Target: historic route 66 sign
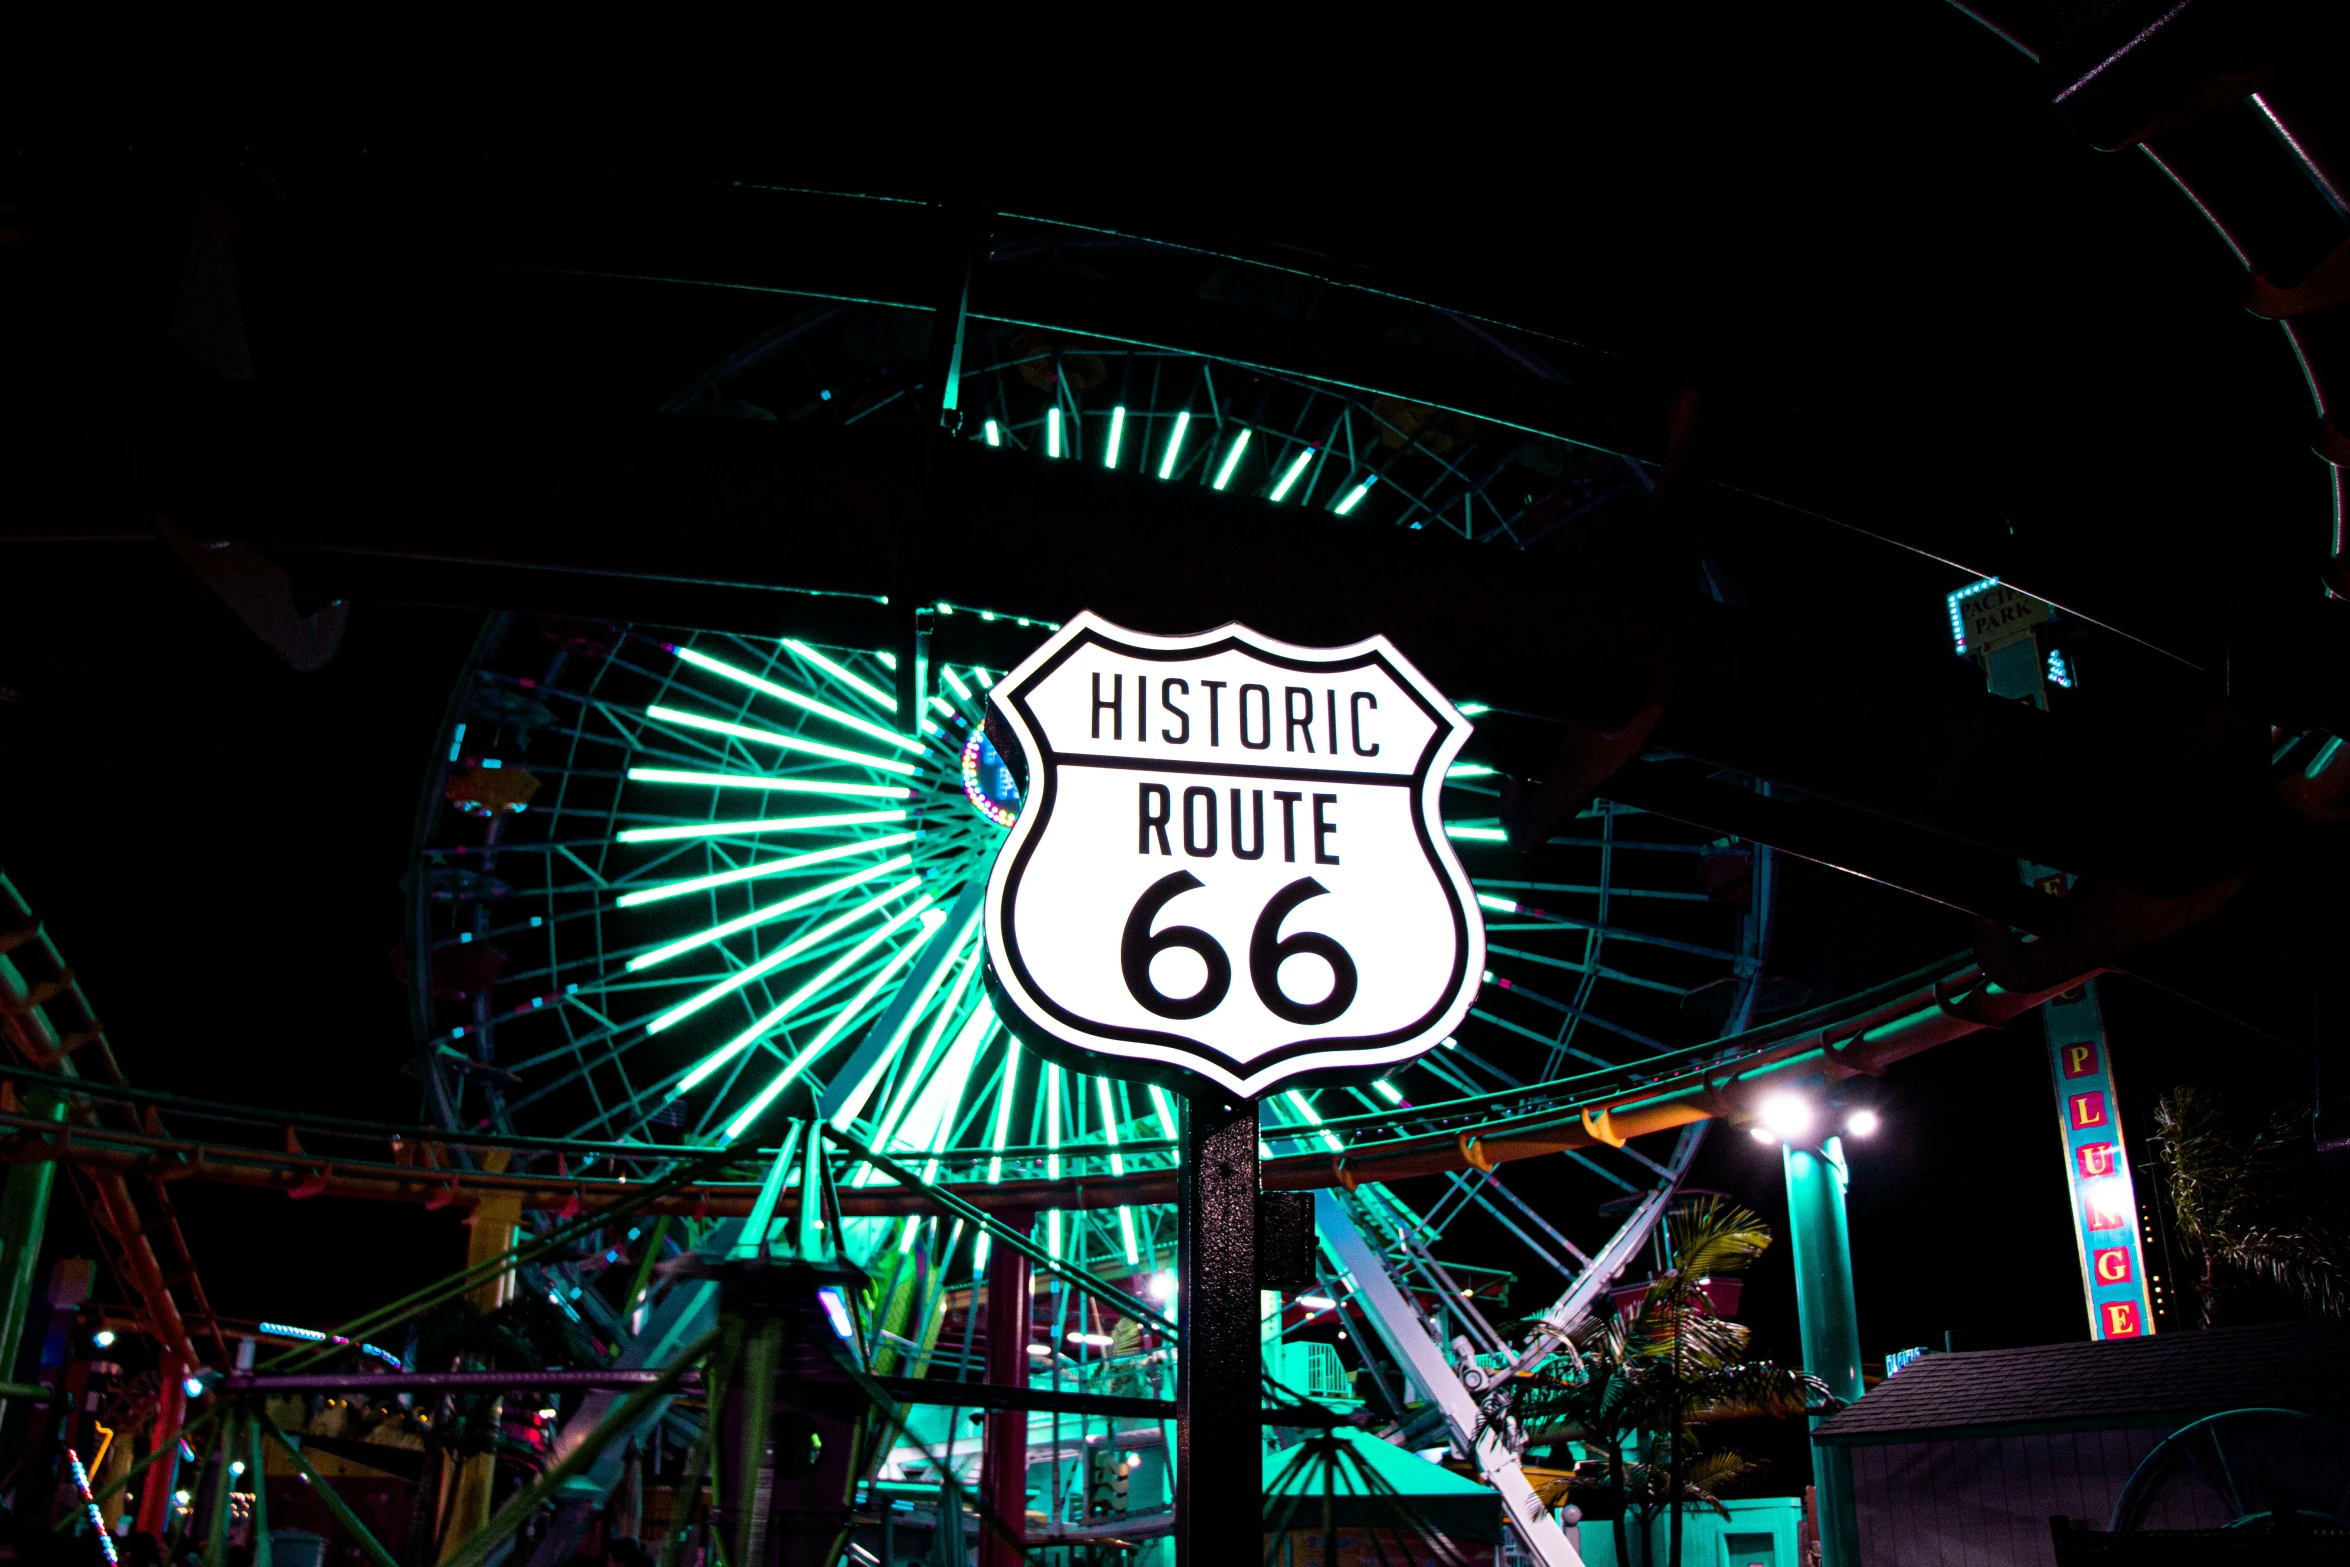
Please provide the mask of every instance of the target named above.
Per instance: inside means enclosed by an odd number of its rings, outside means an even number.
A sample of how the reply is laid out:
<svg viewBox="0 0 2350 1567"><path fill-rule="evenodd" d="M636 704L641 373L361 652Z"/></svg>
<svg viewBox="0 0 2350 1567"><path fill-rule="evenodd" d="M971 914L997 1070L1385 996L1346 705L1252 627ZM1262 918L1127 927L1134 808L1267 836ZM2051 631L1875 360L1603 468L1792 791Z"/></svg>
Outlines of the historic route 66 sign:
<svg viewBox="0 0 2350 1567"><path fill-rule="evenodd" d="M1301 1074L1380 1069L1428 1050L1459 1024L1483 968L1483 934L1470 885L1444 837L1438 805L1443 779L1472 727L1383 637L1332 650L1285 645L1238 626L1180 638L1131 633L1083 613L997 685L992 695L1029 761L1028 799L992 870L985 907L992 976L1008 1017L1032 1044L1112 1075L1163 1077L1188 1070L1249 1098Z"/></svg>

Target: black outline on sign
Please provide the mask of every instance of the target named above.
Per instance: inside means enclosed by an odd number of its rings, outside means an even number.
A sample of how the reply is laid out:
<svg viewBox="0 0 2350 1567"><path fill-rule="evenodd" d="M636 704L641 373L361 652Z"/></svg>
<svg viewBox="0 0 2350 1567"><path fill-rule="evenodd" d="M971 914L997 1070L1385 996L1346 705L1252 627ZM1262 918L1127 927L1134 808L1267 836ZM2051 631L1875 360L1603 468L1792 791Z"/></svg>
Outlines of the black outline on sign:
<svg viewBox="0 0 2350 1567"><path fill-rule="evenodd" d="M1380 649L1371 648L1342 661L1296 659L1274 654L1234 633L1212 642L1171 649L1137 648L1088 626L1017 686L998 685L993 699L1015 706L1039 754L1029 758L1032 780L1027 809L1034 817L1005 876L1002 955L1018 977L1020 992L1062 1025L1103 1038L1158 1045L1206 1062L1244 1079L1255 1079L1283 1061L1318 1053L1370 1053L1421 1034L1456 1003L1463 992L1471 944L1467 913L1419 805L1433 760L1455 732L1453 720L1438 710ZM1414 833L1447 901L1454 927L1455 963L1437 1004L1407 1026L1371 1036L1320 1036L1297 1040L1241 1062L1188 1035L1100 1023L1066 1010L1043 992L1019 952L1011 910L1029 858L1048 825L1057 796L1060 759L1043 740L1044 729L1026 700L1029 693L1078 651L1096 646L1145 662L1190 661L1235 649L1277 668L1324 673L1381 667L1433 723L1432 735L1409 775L1386 770L1376 775L1333 773L1331 782L1400 784L1412 788ZM1161 771L1221 771L1220 765L1137 760L1135 765ZM1255 777L1296 770L1273 767L1232 769ZM1155 1063L1111 1055L1110 1060L1144 1071ZM1077 765L1113 765L1112 759L1072 752L1086 759ZM1118 1075L1108 1061L1095 1061L1089 1069ZM1313 1071L1344 1070L1335 1061Z"/></svg>

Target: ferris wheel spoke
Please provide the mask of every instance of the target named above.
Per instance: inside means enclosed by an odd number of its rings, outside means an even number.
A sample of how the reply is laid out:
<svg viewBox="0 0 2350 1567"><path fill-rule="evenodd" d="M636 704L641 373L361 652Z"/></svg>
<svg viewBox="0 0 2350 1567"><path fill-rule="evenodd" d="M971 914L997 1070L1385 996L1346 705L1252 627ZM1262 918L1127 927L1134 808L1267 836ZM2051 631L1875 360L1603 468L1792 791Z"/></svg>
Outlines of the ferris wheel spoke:
<svg viewBox="0 0 2350 1567"><path fill-rule="evenodd" d="M629 908L779 875L785 875L848 858L860 853L879 853L917 842L918 835L911 831L894 831L784 857L757 861L645 887L633 887L616 900L616 908ZM612 881L614 887L625 886L649 866ZM688 852L682 848L658 862L667 865Z"/></svg>
<svg viewBox="0 0 2350 1567"><path fill-rule="evenodd" d="M914 739L789 687L688 647L680 646L671 649L680 660L768 697L800 709L873 740L926 757L927 748Z"/></svg>
<svg viewBox="0 0 2350 1567"><path fill-rule="evenodd" d="M634 973L762 926L891 873L911 867L912 855L900 854L721 923L697 933L630 956L623 966ZM919 885L918 877L892 891Z"/></svg>
<svg viewBox="0 0 2350 1567"><path fill-rule="evenodd" d="M631 766L624 773L628 781L739 790L826 795L842 798L870 798L904 800L913 795L910 787L899 784L876 784L833 779L810 779L740 771L714 772Z"/></svg>
<svg viewBox="0 0 2350 1567"><path fill-rule="evenodd" d="M869 972L892 962L887 956L875 960L865 969L856 968L905 924L930 912L926 895L857 943L777 1005L765 1012L741 1032L680 1075L677 1093L690 1092L719 1067L766 1038L803 1010L812 1010L824 1000L857 984ZM915 938L916 945L936 923L925 919L923 933Z"/></svg>
<svg viewBox="0 0 2350 1567"><path fill-rule="evenodd" d="M709 984L696 994L661 1011L646 1023L647 1034L659 1034L710 1006L753 985L799 959L816 957L849 946L853 955L843 963L853 962L871 948L871 944L929 906L930 896L919 892L920 877L909 877L829 919L813 920L783 945ZM824 943L912 895L913 901L886 920L881 931L826 948ZM709 975L677 975L656 984L701 984L710 979ZM720 947L721 957L740 961L731 949ZM810 984L821 985L833 976L829 970ZM803 995L795 999L795 1005L808 999ZM631 964L623 972L636 971Z"/></svg>
<svg viewBox="0 0 2350 1567"><path fill-rule="evenodd" d="M758 1055L773 1052L771 1042L761 1040L755 1049L743 1053L735 1058L723 1081L709 1097L691 1125L692 1135L698 1139L709 1137L712 1123L721 1118L722 1108L732 1095L740 1080L755 1062ZM678 1096L673 1092L669 1096L672 1100Z"/></svg>
<svg viewBox="0 0 2350 1567"><path fill-rule="evenodd" d="M806 666L862 697L883 713L895 717L897 709L897 699L894 692L886 690L801 640L786 638L779 644Z"/></svg>

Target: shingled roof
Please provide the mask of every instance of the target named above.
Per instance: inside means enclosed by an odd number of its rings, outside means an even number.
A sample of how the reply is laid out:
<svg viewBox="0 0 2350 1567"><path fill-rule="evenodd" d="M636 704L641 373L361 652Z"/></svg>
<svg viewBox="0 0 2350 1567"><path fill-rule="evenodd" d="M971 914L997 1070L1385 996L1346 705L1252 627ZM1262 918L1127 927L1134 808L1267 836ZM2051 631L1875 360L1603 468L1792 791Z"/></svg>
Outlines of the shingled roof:
<svg viewBox="0 0 2350 1567"><path fill-rule="evenodd" d="M1848 1444L1902 1443L2032 1431L2114 1429L2178 1424L2224 1410L2257 1406L2350 1416L2350 1328L2326 1323L2293 1323L2166 1333L2143 1338L1925 1356L1901 1370L1814 1431L1817 1441Z"/></svg>

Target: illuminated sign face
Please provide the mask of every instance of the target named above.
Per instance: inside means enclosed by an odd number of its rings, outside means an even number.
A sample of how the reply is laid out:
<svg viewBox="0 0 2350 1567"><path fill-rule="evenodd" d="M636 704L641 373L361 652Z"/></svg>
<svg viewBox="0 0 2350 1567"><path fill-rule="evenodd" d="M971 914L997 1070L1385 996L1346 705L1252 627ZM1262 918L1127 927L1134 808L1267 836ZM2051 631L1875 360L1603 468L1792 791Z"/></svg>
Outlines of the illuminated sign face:
<svg viewBox="0 0 2350 1567"><path fill-rule="evenodd" d="M2092 1335L2099 1339L2141 1336L2155 1331L2142 1259L2135 1192L2105 1040L2101 1007L2093 985L2051 1000L2043 1010L2070 1185L2075 1201L2075 1221Z"/></svg>
<svg viewBox="0 0 2350 1567"><path fill-rule="evenodd" d="M993 980L1010 1019L1037 1047L1081 1053L1089 1070L1140 1076L1193 1072L1249 1098L1306 1073L1381 1069L1429 1050L1461 1021L1483 967L1483 934L1470 884L1444 838L1438 806L1444 776L1472 727L1383 637L1332 650L1285 645L1235 625L1183 638L1128 633L1086 613L1067 625L995 687L994 699L1029 762L1028 794L991 874L985 910Z"/></svg>

